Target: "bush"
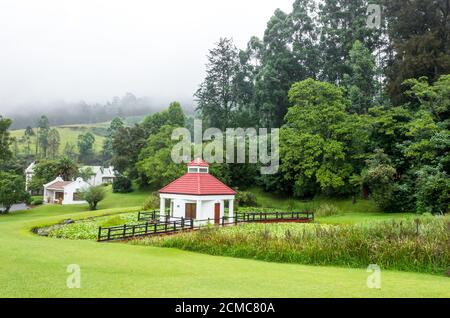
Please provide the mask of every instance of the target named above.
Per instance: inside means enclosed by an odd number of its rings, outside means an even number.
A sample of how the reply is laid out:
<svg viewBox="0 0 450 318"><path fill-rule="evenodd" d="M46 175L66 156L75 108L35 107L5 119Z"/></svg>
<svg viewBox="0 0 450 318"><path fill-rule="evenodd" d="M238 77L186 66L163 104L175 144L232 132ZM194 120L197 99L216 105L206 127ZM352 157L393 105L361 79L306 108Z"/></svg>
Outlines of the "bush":
<svg viewBox="0 0 450 318"><path fill-rule="evenodd" d="M31 205L35 206L42 205L43 203L43 199L41 198L37 199L33 199L31 203Z"/></svg>
<svg viewBox="0 0 450 318"><path fill-rule="evenodd" d="M149 210L158 209L160 204L160 199L157 195L153 193L144 201L143 208L145 210Z"/></svg>
<svg viewBox="0 0 450 318"><path fill-rule="evenodd" d="M321 204L314 212L316 217L326 217L338 214L339 212L338 208L335 206L331 204Z"/></svg>
<svg viewBox="0 0 450 318"><path fill-rule="evenodd" d="M449 212L450 196L450 177L439 167L424 166L418 173L417 185L416 189L417 197L417 211L422 213L426 212L436 214L443 214Z"/></svg>
<svg viewBox="0 0 450 318"><path fill-rule="evenodd" d="M257 206L257 200L256 196L252 193L250 192L238 191L236 197L236 202L239 207L253 207Z"/></svg>
<svg viewBox="0 0 450 318"><path fill-rule="evenodd" d="M123 175L117 175L113 183L112 188L113 193L128 193L133 191L132 187L132 183L130 179Z"/></svg>
<svg viewBox="0 0 450 318"><path fill-rule="evenodd" d="M96 210L97 208L97 204L105 198L106 194L105 189L104 187L100 185L100 186L91 187L84 189L80 192L80 195L83 200L87 201L91 210Z"/></svg>

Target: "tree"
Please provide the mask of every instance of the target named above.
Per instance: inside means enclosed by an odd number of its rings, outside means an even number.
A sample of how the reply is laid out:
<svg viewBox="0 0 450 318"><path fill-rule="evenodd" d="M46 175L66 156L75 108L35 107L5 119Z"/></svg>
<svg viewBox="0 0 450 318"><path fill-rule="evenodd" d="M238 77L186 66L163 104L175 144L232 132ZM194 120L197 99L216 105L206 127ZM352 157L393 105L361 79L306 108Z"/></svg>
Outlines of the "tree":
<svg viewBox="0 0 450 318"><path fill-rule="evenodd" d="M38 131L37 135L36 152L36 156L40 155L41 158L46 158L47 156L48 144L48 136L50 129L49 121L47 117L44 115L42 115L38 122Z"/></svg>
<svg viewBox="0 0 450 318"><path fill-rule="evenodd" d="M408 100L403 94L404 88L402 84L406 79L427 76L429 83L435 82L441 75L450 74L450 25L448 21L450 14L449 0L414 0L405 5L404 0L383 0L383 15L387 21L389 44L387 55L388 59L386 73L388 81L387 90L394 104L398 105Z"/></svg>
<svg viewBox="0 0 450 318"><path fill-rule="evenodd" d="M130 179L123 175L117 175L113 182L112 187L113 194L114 193L128 193L133 191L132 185L132 181Z"/></svg>
<svg viewBox="0 0 450 318"><path fill-rule="evenodd" d="M25 185L23 177L21 176L6 172L0 171L0 204L4 209L3 213L8 213L12 205L16 203L22 202L28 198L28 194L25 190Z"/></svg>
<svg viewBox="0 0 450 318"><path fill-rule="evenodd" d="M91 187L83 189L80 192L80 197L84 200L88 202L91 211L92 210L96 210L97 208L98 203L104 199L106 195L105 189L104 187L100 185L100 186Z"/></svg>
<svg viewBox="0 0 450 318"><path fill-rule="evenodd" d="M66 142L63 152L64 156L74 161L75 160L78 158L78 155L76 151L76 146L73 144L69 142Z"/></svg>
<svg viewBox="0 0 450 318"><path fill-rule="evenodd" d="M87 163L91 161L89 160L92 160L94 153L94 146L95 138L93 134L89 132L84 133L86 134L80 134L78 137L79 160L80 162L84 162Z"/></svg>
<svg viewBox="0 0 450 318"><path fill-rule="evenodd" d="M74 179L78 174L78 167L76 163L72 160L66 157L63 157L57 160L41 160L37 162L34 168L34 174L30 184L29 189L35 192L41 192L43 185L55 179L56 177L61 176L64 180L68 181Z"/></svg>
<svg viewBox="0 0 450 318"><path fill-rule="evenodd" d="M326 0L320 3L318 15L320 22L321 29L320 34L320 41L321 63L323 68L319 78L322 80L337 84L342 82L345 74L350 73L349 66L346 62L350 60L350 52L355 41L359 40L371 53L380 48L383 37L380 36L381 30L367 27L367 17L366 13L369 0L355 0L351 1L345 0Z"/></svg>
<svg viewBox="0 0 450 318"><path fill-rule="evenodd" d="M404 92L407 96L417 101L420 106L427 111L432 114L437 121L445 121L450 119L450 74L440 76L437 81L430 85L427 77L421 77L418 79L409 79L404 82L403 86L409 88ZM448 123L446 128L450 128L450 123Z"/></svg>
<svg viewBox="0 0 450 318"><path fill-rule="evenodd" d="M372 159L368 160L368 170L363 175L363 183L368 185L374 201L379 208L383 210L388 210L394 208L394 191L397 171L392 165L390 158L381 150L377 149Z"/></svg>
<svg viewBox="0 0 450 318"><path fill-rule="evenodd" d="M185 166L176 164L172 161L171 154L172 148L178 142L171 140L171 135L174 127L170 126L163 126L159 133L150 136L145 147L142 150L139 156L139 160L136 165L138 172L146 177L146 182L151 188L156 189L161 187L181 176L185 171Z"/></svg>
<svg viewBox="0 0 450 318"><path fill-rule="evenodd" d="M375 79L376 70L375 69L376 66L373 58L370 52L361 42L357 40L354 43L349 53L349 59L346 64L348 71L344 76L343 82L347 90L347 95L351 102L350 111L359 114L366 114L368 110L372 105L375 96L377 83Z"/></svg>
<svg viewBox="0 0 450 318"><path fill-rule="evenodd" d="M31 140L34 135L35 137L35 134L31 126L27 126L24 132L24 136L26 145L26 154L29 155L31 154Z"/></svg>
<svg viewBox="0 0 450 318"><path fill-rule="evenodd" d="M145 132L147 139L150 135L158 133L162 126L167 125L178 127L184 127L186 119L180 103L176 102L172 102L166 110L149 115L145 117L141 125Z"/></svg>
<svg viewBox="0 0 450 318"><path fill-rule="evenodd" d="M91 167L86 167L81 169L80 168L78 175L80 177L85 181L88 181L91 177L95 175Z"/></svg>
<svg viewBox="0 0 450 318"><path fill-rule="evenodd" d="M320 191L327 193L347 193L352 192L349 183L350 176L362 169L365 150L368 140L367 125L360 116L348 114L346 110L349 102L344 96L342 89L331 84L308 79L294 84L289 92L289 98L293 106L289 108L286 118L286 126L281 129L280 138L280 153L281 163L280 167L285 179L293 182L294 194L298 196L305 196L312 195Z"/></svg>
<svg viewBox="0 0 450 318"><path fill-rule="evenodd" d="M11 148L10 150L11 143L11 139L10 134L8 130L12 123L11 119L1 117L0 115L0 166L1 170L3 170L7 162L11 159L12 155Z"/></svg>
<svg viewBox="0 0 450 318"><path fill-rule="evenodd" d="M239 69L238 52L231 39L221 38L216 47L209 51L208 57L208 62L206 66L206 78L194 95L197 101L197 109L201 114L208 127L215 127L224 130L228 127L233 127L232 120L233 112L237 109L236 77Z"/></svg>
<svg viewBox="0 0 450 318"><path fill-rule="evenodd" d="M58 130L54 128L51 128L48 134L48 153L51 159L52 157L53 159L57 157L59 153L60 141L60 136Z"/></svg>
<svg viewBox="0 0 450 318"><path fill-rule="evenodd" d="M442 170L441 166L434 167L432 166L425 166L417 172L418 177L417 182L417 211L424 213L426 212L436 214L444 214L449 212L450 198L450 176Z"/></svg>
<svg viewBox="0 0 450 318"><path fill-rule="evenodd" d="M124 127L124 124L121 118L117 117L112 120L108 129L106 138L104 139L102 152L103 160L103 161L107 161L111 159L113 155L113 138L118 129Z"/></svg>
<svg viewBox="0 0 450 318"><path fill-rule="evenodd" d="M138 177L138 173L136 167L136 163L138 160L139 154L146 143L145 131L140 125L136 125L133 127L125 127L119 128L113 138L113 148L114 154L111 163L119 173L124 174L133 179Z"/></svg>

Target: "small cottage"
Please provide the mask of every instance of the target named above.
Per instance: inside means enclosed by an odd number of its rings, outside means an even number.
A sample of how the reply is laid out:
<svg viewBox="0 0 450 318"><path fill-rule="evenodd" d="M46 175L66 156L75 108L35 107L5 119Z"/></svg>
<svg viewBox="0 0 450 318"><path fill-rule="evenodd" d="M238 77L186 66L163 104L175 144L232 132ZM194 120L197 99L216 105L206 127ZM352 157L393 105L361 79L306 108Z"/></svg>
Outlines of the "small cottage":
<svg viewBox="0 0 450 318"><path fill-rule="evenodd" d="M74 181L64 181L61 177L57 177L56 179L44 185L44 191L43 200L45 204L60 204L64 205L71 204L81 204L88 203L80 198L80 192L82 189L89 188L90 184L86 182L81 178L78 178Z"/></svg>
<svg viewBox="0 0 450 318"><path fill-rule="evenodd" d="M170 216L176 218L182 218L198 220L214 220L214 223L218 224L224 215L225 202L228 202L228 216L232 218L233 214L234 201L236 192L232 189L217 179L209 173L209 164L199 158L188 164L187 173L166 186L159 191L160 197L160 211L166 211L166 199L169 203ZM161 218L164 218L164 213L161 213Z"/></svg>

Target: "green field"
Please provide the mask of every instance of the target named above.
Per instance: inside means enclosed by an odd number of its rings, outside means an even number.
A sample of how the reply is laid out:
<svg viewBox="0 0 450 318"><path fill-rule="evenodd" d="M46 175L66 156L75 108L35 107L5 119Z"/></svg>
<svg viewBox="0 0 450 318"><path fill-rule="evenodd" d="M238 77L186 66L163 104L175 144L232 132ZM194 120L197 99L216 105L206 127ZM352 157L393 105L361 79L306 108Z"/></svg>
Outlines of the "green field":
<svg viewBox="0 0 450 318"><path fill-rule="evenodd" d="M78 135L83 134L87 132L91 132L95 136L94 151L96 152L100 152L102 148L104 138L106 131L107 126L103 124L97 124L93 125L71 125L55 127L58 131L60 135L60 153L63 153L66 142L77 146ZM19 139L23 137L24 133L24 128L19 130L13 130L10 132L12 137ZM31 150L32 154L35 151L36 139L35 137L32 137L31 141ZM18 142L19 150L24 153L26 144Z"/></svg>
<svg viewBox="0 0 450 318"><path fill-rule="evenodd" d="M173 249L140 246L118 243L97 243L93 241L65 240L37 236L31 232L32 228L56 223L66 218L79 218L137 210L148 193L144 192L135 192L131 194L108 194L107 199L99 204L100 211L93 212L87 211L87 206L41 206L28 211L15 212L8 215L0 216L0 243L2 247L0 266L0 297L284 297L450 297L450 282L448 278L434 275L389 271L382 271L382 288L378 290L365 287L368 274L364 269L352 269L346 268L270 263L260 261L204 255ZM68 275L66 271L69 264L79 264L81 269L81 289L70 289L65 285Z"/></svg>

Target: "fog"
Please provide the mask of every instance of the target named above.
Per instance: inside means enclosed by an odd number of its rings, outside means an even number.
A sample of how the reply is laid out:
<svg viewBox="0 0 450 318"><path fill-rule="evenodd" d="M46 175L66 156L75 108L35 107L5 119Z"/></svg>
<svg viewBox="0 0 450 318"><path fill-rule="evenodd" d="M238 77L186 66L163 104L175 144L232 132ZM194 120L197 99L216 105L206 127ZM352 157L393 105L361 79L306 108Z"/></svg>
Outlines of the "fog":
<svg viewBox="0 0 450 318"><path fill-rule="evenodd" d="M159 1L129 0L109 1L91 0L87 1L75 0L0 0L0 113L9 114L37 107L45 110L48 105L57 105L59 100L72 103L82 100L88 103L105 103L115 96L124 96L128 91L139 97L148 97L157 104L178 100L187 104L192 103L192 96L203 78L207 51L222 37L232 37L238 47L244 48L252 35L262 36L268 19L277 7L289 12L294 0L169 0Z"/></svg>

